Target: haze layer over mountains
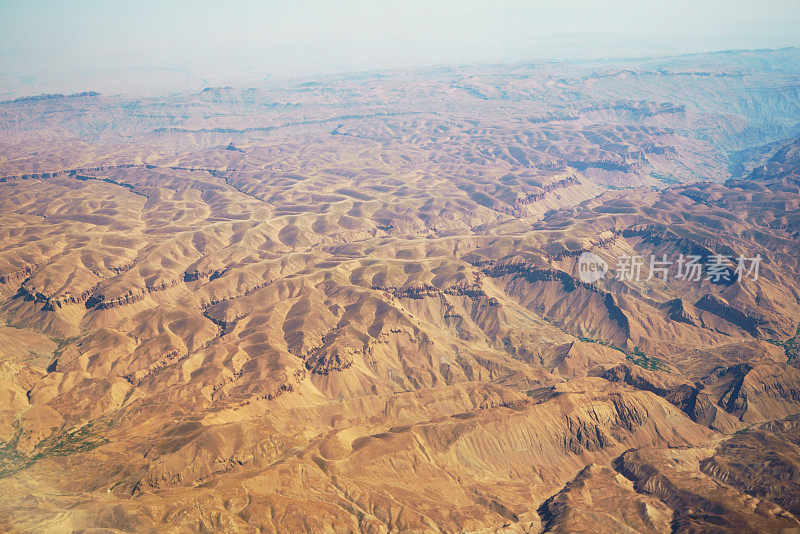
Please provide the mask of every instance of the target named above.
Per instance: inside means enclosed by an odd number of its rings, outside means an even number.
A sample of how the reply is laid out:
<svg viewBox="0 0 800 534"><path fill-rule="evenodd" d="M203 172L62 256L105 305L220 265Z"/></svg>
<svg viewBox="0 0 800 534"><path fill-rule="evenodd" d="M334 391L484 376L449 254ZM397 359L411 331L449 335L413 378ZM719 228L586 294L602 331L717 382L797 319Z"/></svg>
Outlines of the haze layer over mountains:
<svg viewBox="0 0 800 534"><path fill-rule="evenodd" d="M240 531L771 532L800 530L800 277L800 50L726 52L655 59L420 69L323 77L242 90L215 86L196 93L143 98L105 96L95 92L23 98L0 103L0 478L0 528L33 532L93 529L127 532ZM647 260L638 279L580 280L579 257L590 251L613 266L622 257L762 257L758 277L689 280L649 275Z"/></svg>

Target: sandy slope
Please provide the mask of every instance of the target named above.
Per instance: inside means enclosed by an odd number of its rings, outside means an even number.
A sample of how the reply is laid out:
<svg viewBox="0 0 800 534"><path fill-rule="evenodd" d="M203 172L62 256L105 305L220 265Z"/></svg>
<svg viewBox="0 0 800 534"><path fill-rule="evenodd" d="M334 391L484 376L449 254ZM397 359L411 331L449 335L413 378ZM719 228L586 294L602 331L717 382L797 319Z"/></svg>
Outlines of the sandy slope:
<svg viewBox="0 0 800 534"><path fill-rule="evenodd" d="M800 216L799 142L748 152L749 175L728 180L726 151L787 137L799 116L792 77L770 69L800 65L792 51L778 51L762 64L747 53L731 54L717 70L687 58L629 64L494 67L404 73L239 91L221 89L134 101L100 95L3 103L0 154L0 389L0 528L35 532L98 528L116 531L585 531L797 531L795 417L800 411L798 356ZM590 250L613 264L618 255L763 255L761 277L726 284L656 279L579 281L577 257Z"/></svg>

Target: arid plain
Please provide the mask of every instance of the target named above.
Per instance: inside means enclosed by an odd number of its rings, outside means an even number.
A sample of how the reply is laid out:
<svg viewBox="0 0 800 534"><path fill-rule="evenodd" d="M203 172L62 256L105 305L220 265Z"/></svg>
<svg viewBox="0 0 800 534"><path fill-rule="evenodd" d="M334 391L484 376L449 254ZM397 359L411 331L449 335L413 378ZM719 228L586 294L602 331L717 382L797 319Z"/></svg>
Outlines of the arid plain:
<svg viewBox="0 0 800 534"><path fill-rule="evenodd" d="M176 532L199 531L800 532L800 89L800 49L636 60L426 69L316 78L245 90L225 88L139 99L87 93L26 98L0 103L0 531ZM759 277L724 280L649 277L647 263L639 280L608 276L590 284L578 279L578 257L589 250L613 265L622 256L762 256Z"/></svg>

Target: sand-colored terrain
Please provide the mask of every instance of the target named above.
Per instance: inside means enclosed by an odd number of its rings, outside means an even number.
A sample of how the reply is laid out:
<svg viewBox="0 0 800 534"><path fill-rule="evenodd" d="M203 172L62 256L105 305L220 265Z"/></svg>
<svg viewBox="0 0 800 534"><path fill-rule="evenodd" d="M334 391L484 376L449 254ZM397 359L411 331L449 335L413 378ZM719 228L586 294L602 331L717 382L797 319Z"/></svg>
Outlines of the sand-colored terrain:
<svg viewBox="0 0 800 534"><path fill-rule="evenodd" d="M143 99L87 94L0 102L0 530L28 532L97 531L126 532L468 531L507 532L799 532L797 418L800 413L800 153L800 52L781 50L592 64L550 64L416 70L314 79L246 90L223 88ZM730 280L683 280L650 276L650 256L762 256L758 279L726 272ZM578 257L589 250L613 266L622 255L646 258L640 280L580 281Z"/></svg>

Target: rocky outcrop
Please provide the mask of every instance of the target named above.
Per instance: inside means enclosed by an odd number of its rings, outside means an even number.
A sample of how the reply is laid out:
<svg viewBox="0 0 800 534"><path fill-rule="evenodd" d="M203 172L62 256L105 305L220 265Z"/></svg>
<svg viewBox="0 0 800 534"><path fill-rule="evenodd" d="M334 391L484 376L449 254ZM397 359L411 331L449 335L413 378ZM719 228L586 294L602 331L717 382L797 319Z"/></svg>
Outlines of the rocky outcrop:
<svg viewBox="0 0 800 534"><path fill-rule="evenodd" d="M758 423L771 418L783 417L800 412L800 371L794 367L776 363L760 364L743 363L718 369L703 380L709 390L714 392L719 406L747 423Z"/></svg>
<svg viewBox="0 0 800 534"><path fill-rule="evenodd" d="M637 366L622 364L609 369L599 376L613 382L621 382L644 391L649 391L665 399L680 409L694 421L719 431L727 433L732 433L744 426L733 416L726 413L716 404L716 399L712 398L704 389L704 384L691 384L677 376L650 371Z"/></svg>
<svg viewBox="0 0 800 534"><path fill-rule="evenodd" d="M91 167L74 169L60 170L47 172L33 173L29 173L14 175L0 177L0 183L17 180L39 179L43 180L67 176L75 178L80 180L84 180L88 178L82 173L100 172L117 169L139 167L143 165L129 164L116 165Z"/></svg>
<svg viewBox="0 0 800 534"><path fill-rule="evenodd" d="M38 266L37 264L32 266L27 266L17 270L0 276L0 284L12 284L27 279Z"/></svg>
<svg viewBox="0 0 800 534"><path fill-rule="evenodd" d="M421 284L417 285L400 287L388 286L372 286L372 289L378 291L384 291L392 294L397 298L423 299L445 295L460 296L465 296L471 299L487 299L486 304L489 306L495 306L499 305L497 299L493 298L489 298L478 284L468 285L459 285L448 287L443 289L427 284Z"/></svg>
<svg viewBox="0 0 800 534"><path fill-rule="evenodd" d="M695 323L691 316L686 311L682 299L677 298L663 303L663 306L666 310L666 314L669 319L673 321L687 324L695 327Z"/></svg>
<svg viewBox="0 0 800 534"><path fill-rule="evenodd" d="M673 532L705 532L778 531L797 528L797 521L789 512L767 501L755 500L734 490L722 485L700 473L697 457L703 451L695 450L655 451L651 449L627 451L613 462L614 469L633 482L636 492L656 497L675 512L671 525Z"/></svg>
<svg viewBox="0 0 800 534"><path fill-rule="evenodd" d="M737 326L754 337L759 337L758 326L764 322L758 318L749 316L743 312L729 305L720 299L710 294L705 294L694 306L701 310L706 311L732 324Z"/></svg>
<svg viewBox="0 0 800 534"><path fill-rule="evenodd" d="M797 446L800 441L800 414L785 419L763 424L756 428L751 428L741 431L724 442L714 451L714 455L701 461L699 466L703 472L721 482L753 496L774 502L800 518L800 451Z"/></svg>
<svg viewBox="0 0 800 534"><path fill-rule="evenodd" d="M96 303L93 309L100 310L108 310L142 301L151 293L167 290L178 285L184 281L181 280L173 280L146 287L136 292L130 291L124 295L107 300L98 294L91 302Z"/></svg>
<svg viewBox="0 0 800 534"><path fill-rule="evenodd" d="M491 265L481 271L486 275L492 277L500 277L508 275L518 276L524 278L528 283L556 281L561 283L563 289L567 292L571 292L580 287L596 293L602 292L596 286L582 282L563 271L555 269L546 269L535 267L523 262L504 262Z"/></svg>
<svg viewBox="0 0 800 534"><path fill-rule="evenodd" d="M227 267L222 269L218 269L205 271L193 270L187 270L184 274L183 278L184 282L192 282L197 281L201 279L208 279L208 281L212 281L224 275L228 271Z"/></svg>
<svg viewBox="0 0 800 534"><path fill-rule="evenodd" d="M517 198L514 203L515 207L520 207L529 205L542 200L547 195L557 190L582 184L581 183L577 176L573 175L567 177L542 186L539 191L533 192Z"/></svg>
<svg viewBox="0 0 800 534"><path fill-rule="evenodd" d="M544 115L531 117L526 120L534 124L545 124L555 122L575 121L580 118L580 114L572 112L549 112Z"/></svg>
<svg viewBox="0 0 800 534"><path fill-rule="evenodd" d="M573 532L611 532L670 533L673 510L658 499L635 491L631 483L612 469L595 464L590 464L583 469L557 493L545 501L537 510L544 523L544 532L564 533Z"/></svg>
<svg viewBox="0 0 800 534"><path fill-rule="evenodd" d="M522 278L529 283L544 282L559 282L565 292L570 293L579 288L598 294L603 298L603 304L610 318L622 331L626 340L630 335L630 328L629 319L618 305L613 295L600 289L595 285L582 282L563 271L555 269L543 269L521 262L503 262L491 265L483 269L484 274L491 277L500 277L509 275Z"/></svg>

